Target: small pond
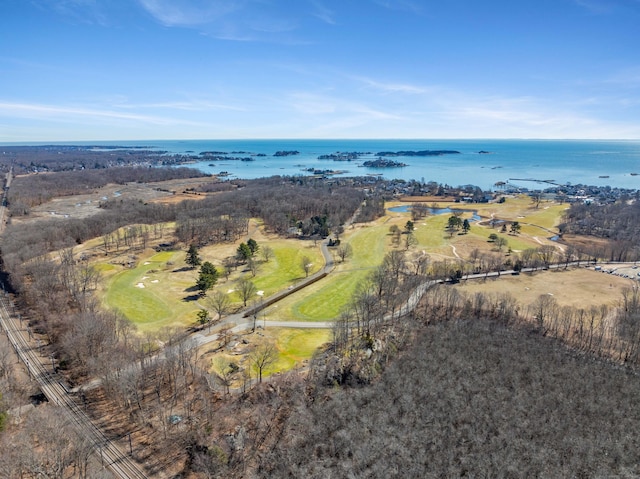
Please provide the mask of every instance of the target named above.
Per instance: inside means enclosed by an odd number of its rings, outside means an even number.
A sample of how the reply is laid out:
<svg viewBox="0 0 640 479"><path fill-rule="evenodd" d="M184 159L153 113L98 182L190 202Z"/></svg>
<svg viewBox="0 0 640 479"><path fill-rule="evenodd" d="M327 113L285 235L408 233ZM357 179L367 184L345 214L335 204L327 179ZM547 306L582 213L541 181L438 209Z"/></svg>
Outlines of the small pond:
<svg viewBox="0 0 640 479"><path fill-rule="evenodd" d="M457 208L453 209L448 207L442 208L428 208L429 214L437 215L444 214L453 214L454 211L469 212L473 214L471 220L472 221L480 221L481 217L478 215L476 210ZM392 212L409 212L411 208L411 205L403 205L390 208L388 210Z"/></svg>

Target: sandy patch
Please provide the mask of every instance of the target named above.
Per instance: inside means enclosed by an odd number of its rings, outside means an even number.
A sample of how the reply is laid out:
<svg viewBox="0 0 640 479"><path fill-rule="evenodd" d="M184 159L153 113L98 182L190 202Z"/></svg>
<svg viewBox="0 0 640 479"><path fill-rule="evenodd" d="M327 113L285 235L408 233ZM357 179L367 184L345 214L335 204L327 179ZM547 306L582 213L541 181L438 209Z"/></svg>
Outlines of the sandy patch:
<svg viewBox="0 0 640 479"><path fill-rule="evenodd" d="M145 288L145 285L144 284L140 282L141 283L137 283L136 286L136 287L141 288Z"/></svg>
<svg viewBox="0 0 640 479"><path fill-rule="evenodd" d="M160 281L156 279L157 280L153 280L150 282L154 283L158 283Z"/></svg>

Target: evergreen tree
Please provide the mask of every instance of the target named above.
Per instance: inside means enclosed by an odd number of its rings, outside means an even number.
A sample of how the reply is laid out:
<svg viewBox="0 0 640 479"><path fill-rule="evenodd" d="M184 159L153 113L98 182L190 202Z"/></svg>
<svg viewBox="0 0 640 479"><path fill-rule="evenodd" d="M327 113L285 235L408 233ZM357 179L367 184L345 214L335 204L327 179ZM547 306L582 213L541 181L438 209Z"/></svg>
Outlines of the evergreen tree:
<svg viewBox="0 0 640 479"><path fill-rule="evenodd" d="M257 242L253 239L252 238L247 241L247 245L249 248L251 252L251 256L255 255L255 253L259 250L259 246Z"/></svg>
<svg viewBox="0 0 640 479"><path fill-rule="evenodd" d="M205 293L212 288L217 282L219 275L218 271L212 263L208 262L204 262L201 267L198 279L196 282L196 287L200 292L201 297L207 294Z"/></svg>
<svg viewBox="0 0 640 479"><path fill-rule="evenodd" d="M186 256L185 261L191 268L195 268L201 264L201 258L200 260L198 249L195 244L191 244L187 252Z"/></svg>
<svg viewBox="0 0 640 479"><path fill-rule="evenodd" d="M236 256L239 261L246 262L253 254L251 248L245 243L241 243L237 249Z"/></svg>
<svg viewBox="0 0 640 479"><path fill-rule="evenodd" d="M405 230L409 233L411 233L414 231L415 227L413 222L409 220L406 224L405 226Z"/></svg>

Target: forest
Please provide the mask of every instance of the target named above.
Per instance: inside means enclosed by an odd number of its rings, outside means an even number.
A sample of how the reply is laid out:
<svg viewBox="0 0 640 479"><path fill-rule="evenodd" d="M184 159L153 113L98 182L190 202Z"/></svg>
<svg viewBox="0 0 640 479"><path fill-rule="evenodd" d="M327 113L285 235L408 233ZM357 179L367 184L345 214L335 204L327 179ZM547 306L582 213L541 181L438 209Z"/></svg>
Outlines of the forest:
<svg viewBox="0 0 640 479"><path fill-rule="evenodd" d="M621 198L618 202L601 205L595 205L587 203L574 203L566 214L563 222L560 226L561 233L580 235L587 235L605 239L606 243L592 249L591 253L595 256L604 258L614 261L624 261L633 260L639 255L640 235L640 202L626 198Z"/></svg>
<svg viewBox="0 0 640 479"><path fill-rule="evenodd" d="M97 376L101 387L84 391L78 400L96 422L115 438L133 437L132 455L151 477L446 477L453 476L568 477L639 476L640 414L635 406L640 398L640 291L630 287L620 299L621 307L563 308L546 294L523 309L510 294L464 294L446 284L430 287L410 314L401 311L418 285L459 278L461 264L417 258L398 248L388 253L360 285L331 330L331 342L312 359L305 374L293 371L230 394L225 364L212 371L198 365L198 350L189 346L184 329L168 328L155 335L138 333L122 314L105 310L94 295L100 275L73 247L97 237L106 251L122 248L136 252L167 238L164 224L175 223L175 240L182 246L235 242L247 232L249 218L260 218L269 234L287 236L295 228L301 242L338 235L347 220L368 222L384 214L385 196L349 183L302 177L223 182L206 178L193 199L168 204L116 198L103 201L97 214L84 219L45 219L33 224L16 220L42 201L111 183L193 177L194 170L132 167L31 175L15 178L8 199L12 217L0 244L4 267L20 316L46 344L47 352L71 386ZM0 477L102 477L89 458L92 449L66 424L57 423L53 405L43 405L20 427L0 436ZM581 235L592 232L616 243L637 244L634 205L571 206L561 231ZM15 380L9 345L0 341L0 388L5 406L24 403L38 393ZM542 247L510 258L510 264L546 268L556 257L552 249ZM468 267L483 273L504 265L476 253ZM51 448L28 448L34 441L43 440L64 429L65 441L51 441ZM573 259L597 253L572 249L562 258L566 268ZM255 350L253 361L268 361L269 350ZM166 345L164 360L154 360L155 345ZM173 428L172 418L179 414L181 425ZM613 245L599 253L610 255Z"/></svg>

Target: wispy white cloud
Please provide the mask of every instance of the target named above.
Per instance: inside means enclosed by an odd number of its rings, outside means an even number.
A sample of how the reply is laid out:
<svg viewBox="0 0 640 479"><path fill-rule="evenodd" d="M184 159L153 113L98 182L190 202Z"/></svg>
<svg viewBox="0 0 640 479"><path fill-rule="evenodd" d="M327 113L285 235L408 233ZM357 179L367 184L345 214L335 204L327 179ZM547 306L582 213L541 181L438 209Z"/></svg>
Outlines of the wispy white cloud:
<svg viewBox="0 0 640 479"><path fill-rule="evenodd" d="M319 0L313 0L312 4L314 8L314 16L318 18L325 23L332 25L334 25L337 23L334 17L334 12L327 7Z"/></svg>
<svg viewBox="0 0 640 479"><path fill-rule="evenodd" d="M431 89L423 86L414 85L406 83L383 82L369 78L361 77L355 77L353 78L376 90L387 92L393 92L413 94L423 94L431 91Z"/></svg>
<svg viewBox="0 0 640 479"><path fill-rule="evenodd" d="M230 0L138 0L142 7L158 21L166 26L193 26L202 25L208 23L232 12L239 8L245 2Z"/></svg>
<svg viewBox="0 0 640 479"><path fill-rule="evenodd" d="M32 103L0 102L0 116L14 117L37 119L52 121L73 121L102 120L107 119L131 121L161 125L165 125L178 123L183 124L191 122L169 117L165 117L98 108L93 108Z"/></svg>
<svg viewBox="0 0 640 479"><path fill-rule="evenodd" d="M158 110L181 111L199 112L218 111L237 111L239 112L246 111L245 107L237 105L214 102L206 99L197 98L193 98L193 95L184 95L188 99L180 101L162 101L143 103L131 102L128 97L121 95L114 95L102 100L101 103L111 105L125 111L138 110Z"/></svg>
<svg viewBox="0 0 640 479"><path fill-rule="evenodd" d="M223 40L246 42L271 42L281 44L297 45L310 43L305 38L305 31L302 27L309 18L335 25L334 13L318 0L308 0L293 3L292 8L284 8L280 3L261 0L137 0L146 12L159 23L169 27L197 28L204 35Z"/></svg>
<svg viewBox="0 0 640 479"><path fill-rule="evenodd" d="M612 11L613 3L611 0L607 1L597 0L574 0L575 4L585 9L593 14L606 14Z"/></svg>
<svg viewBox="0 0 640 479"><path fill-rule="evenodd" d="M408 11L414 13L422 13L424 9L424 6L418 2L410 0L373 0L373 4L374 3L380 6L391 10Z"/></svg>
<svg viewBox="0 0 640 479"><path fill-rule="evenodd" d="M112 19L109 13L110 8L113 4L113 0L34 0L35 5L45 8L50 9L67 18L74 22L87 24L110 25Z"/></svg>

